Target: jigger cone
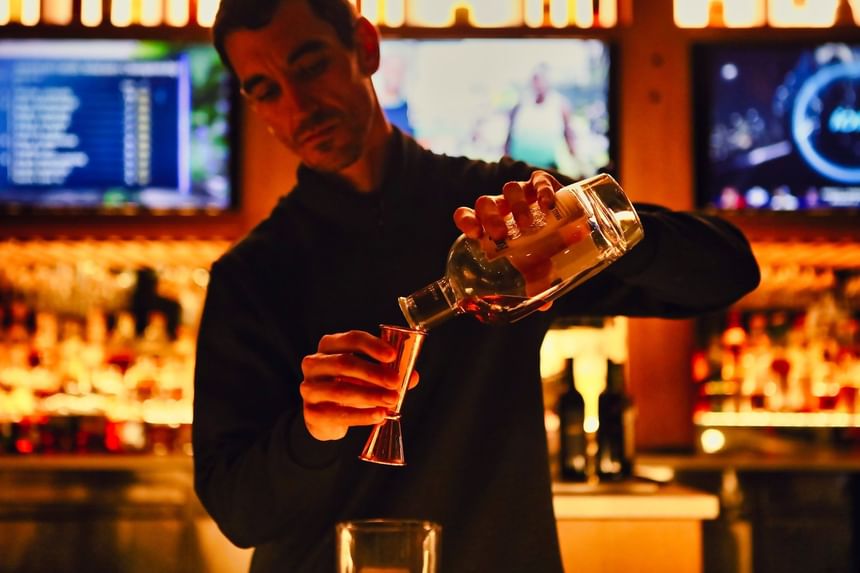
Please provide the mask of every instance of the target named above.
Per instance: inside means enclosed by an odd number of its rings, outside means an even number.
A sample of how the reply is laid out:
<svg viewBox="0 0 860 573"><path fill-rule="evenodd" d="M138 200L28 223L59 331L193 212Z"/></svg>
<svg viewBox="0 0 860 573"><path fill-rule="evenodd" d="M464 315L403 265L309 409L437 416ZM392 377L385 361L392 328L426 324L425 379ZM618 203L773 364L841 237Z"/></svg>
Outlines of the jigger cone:
<svg viewBox="0 0 860 573"><path fill-rule="evenodd" d="M360 456L362 460L393 466L405 466L405 459L399 414L393 414L386 417L385 421L375 426Z"/></svg>
<svg viewBox="0 0 860 573"><path fill-rule="evenodd" d="M400 419L400 411L421 346L426 335L425 331L381 324L381 338L393 346L397 352L397 358L388 365L397 372L400 382L398 404L386 414L384 421L374 427L359 458L365 461L394 466L401 466L405 465Z"/></svg>

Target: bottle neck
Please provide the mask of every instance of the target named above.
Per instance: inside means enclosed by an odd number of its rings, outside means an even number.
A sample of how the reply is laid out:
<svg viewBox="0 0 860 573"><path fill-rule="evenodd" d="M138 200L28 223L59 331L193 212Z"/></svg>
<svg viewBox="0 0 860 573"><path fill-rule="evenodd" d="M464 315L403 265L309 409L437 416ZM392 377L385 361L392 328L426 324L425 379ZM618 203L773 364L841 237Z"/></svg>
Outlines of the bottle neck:
<svg viewBox="0 0 860 573"><path fill-rule="evenodd" d="M566 391L573 393L577 393L574 369L574 362L572 358L567 358L565 362L565 366L562 374L563 382Z"/></svg>
<svg viewBox="0 0 860 573"><path fill-rule="evenodd" d="M623 395L626 391L625 384L624 365L619 363L608 361L607 366L606 393L612 394Z"/></svg>
<svg viewBox="0 0 860 573"><path fill-rule="evenodd" d="M401 310L411 328L422 330L428 330L444 322L450 318L464 312L458 305L456 295L448 279L443 278L405 297L399 297L398 302Z"/></svg>

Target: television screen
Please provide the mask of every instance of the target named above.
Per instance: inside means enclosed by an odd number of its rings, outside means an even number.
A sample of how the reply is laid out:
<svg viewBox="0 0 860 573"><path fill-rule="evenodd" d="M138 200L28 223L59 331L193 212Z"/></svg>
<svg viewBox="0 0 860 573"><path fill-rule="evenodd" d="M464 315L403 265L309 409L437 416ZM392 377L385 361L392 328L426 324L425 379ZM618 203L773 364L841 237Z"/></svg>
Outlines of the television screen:
<svg viewBox="0 0 860 573"><path fill-rule="evenodd" d="M376 89L388 119L435 152L492 160L508 155L539 167L553 168L574 178L583 178L601 171L613 171L614 157L610 95L611 63L610 44L594 38L539 38L383 39L380 70L373 76Z"/></svg>
<svg viewBox="0 0 860 573"><path fill-rule="evenodd" d="M233 164L231 156L231 119L233 98L231 82L214 51L208 44L144 39L65 40L0 39L0 213L89 211L107 213L222 211L234 207Z"/></svg>
<svg viewBox="0 0 860 573"><path fill-rule="evenodd" d="M860 44L821 42L798 44L741 45L705 44L696 46L693 53L694 101L697 117L696 142L698 207L733 211L765 211L830 212L860 209Z"/></svg>

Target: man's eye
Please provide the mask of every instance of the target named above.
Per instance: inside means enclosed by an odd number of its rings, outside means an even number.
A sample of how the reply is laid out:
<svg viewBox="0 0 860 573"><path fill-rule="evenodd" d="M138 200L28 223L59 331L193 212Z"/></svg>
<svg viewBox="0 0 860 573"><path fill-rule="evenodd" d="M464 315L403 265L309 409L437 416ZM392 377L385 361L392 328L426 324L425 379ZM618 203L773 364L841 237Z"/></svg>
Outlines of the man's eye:
<svg viewBox="0 0 860 573"><path fill-rule="evenodd" d="M274 86L262 87L254 91L251 98L259 102L263 102L270 101L276 98L279 92L278 86Z"/></svg>
<svg viewBox="0 0 860 573"><path fill-rule="evenodd" d="M296 69L296 78L302 80L309 80L315 78L325 72L330 62L324 58L320 58L302 65Z"/></svg>

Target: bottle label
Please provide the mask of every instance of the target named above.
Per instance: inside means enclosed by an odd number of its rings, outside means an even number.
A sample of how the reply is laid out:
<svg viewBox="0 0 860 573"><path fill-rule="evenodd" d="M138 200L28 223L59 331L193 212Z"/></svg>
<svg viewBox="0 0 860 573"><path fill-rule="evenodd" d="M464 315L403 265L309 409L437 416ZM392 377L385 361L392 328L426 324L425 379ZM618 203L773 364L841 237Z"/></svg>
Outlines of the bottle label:
<svg viewBox="0 0 860 573"><path fill-rule="evenodd" d="M481 239L481 246L490 261L502 256L506 257L524 278L527 296L534 297L572 277L576 277L593 270L597 270L608 256L601 250L592 235L592 226L589 215L590 208L584 207L575 193L576 185L571 185L556 192L555 206L545 214L535 205L532 211L535 222L529 229L521 230L513 223L513 216L508 216L508 237L501 241L493 241L488 238Z"/></svg>

